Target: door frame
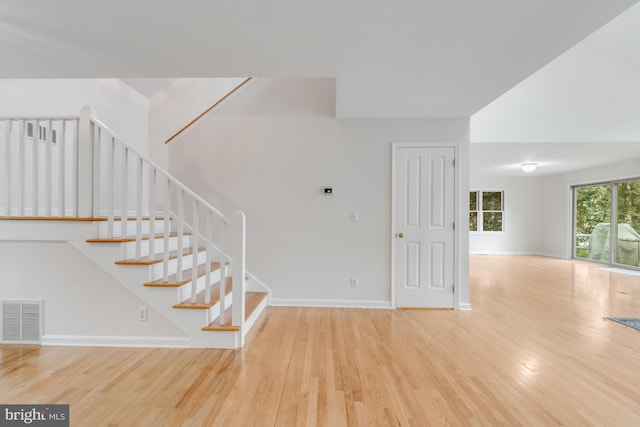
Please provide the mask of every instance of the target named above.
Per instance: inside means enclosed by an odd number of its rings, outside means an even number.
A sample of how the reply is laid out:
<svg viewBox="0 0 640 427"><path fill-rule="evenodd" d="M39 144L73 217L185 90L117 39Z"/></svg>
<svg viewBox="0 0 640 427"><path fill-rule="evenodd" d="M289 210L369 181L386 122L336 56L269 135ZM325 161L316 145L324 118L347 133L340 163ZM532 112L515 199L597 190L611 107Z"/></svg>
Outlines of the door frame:
<svg viewBox="0 0 640 427"><path fill-rule="evenodd" d="M468 181L468 163L465 149L460 142L393 142L391 145L392 149L391 162L391 231L390 235L391 263L391 305L394 310L397 306L397 290L396 275L397 271L396 238L396 205L397 201L396 180L396 163L399 148L453 148L455 161L454 174L454 218L455 222L454 239L453 279L454 287L454 310L471 310L469 299L469 283L468 278L469 272L468 267L469 263L468 238L468 210L461 209L461 196L468 193L469 186Z"/></svg>

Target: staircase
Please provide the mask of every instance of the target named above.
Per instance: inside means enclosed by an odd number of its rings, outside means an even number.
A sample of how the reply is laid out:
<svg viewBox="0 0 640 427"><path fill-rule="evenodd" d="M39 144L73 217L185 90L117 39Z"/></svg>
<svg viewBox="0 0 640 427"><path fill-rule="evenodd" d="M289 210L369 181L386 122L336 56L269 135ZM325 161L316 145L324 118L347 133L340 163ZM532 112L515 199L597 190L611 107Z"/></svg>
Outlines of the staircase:
<svg viewBox="0 0 640 427"><path fill-rule="evenodd" d="M138 153L93 115L89 107L84 107L79 117L35 118L0 118L0 149L3 149L5 170L0 207L0 219L13 220L12 228L19 239L20 230L32 228L34 222L59 225L57 234L65 234L63 238L151 307L168 319L188 335L191 347L218 348L241 348L245 335L269 302L269 289L247 271L245 265L246 229L244 212L239 211L230 219L151 161ZM60 225L75 222L81 225L68 229Z"/></svg>

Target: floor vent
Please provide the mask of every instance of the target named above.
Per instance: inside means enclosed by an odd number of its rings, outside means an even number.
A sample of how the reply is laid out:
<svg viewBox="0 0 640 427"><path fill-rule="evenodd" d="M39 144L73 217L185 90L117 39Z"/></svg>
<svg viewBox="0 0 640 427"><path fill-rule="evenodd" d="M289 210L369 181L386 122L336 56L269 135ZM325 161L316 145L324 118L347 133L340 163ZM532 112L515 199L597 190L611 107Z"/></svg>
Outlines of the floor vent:
<svg viewBox="0 0 640 427"><path fill-rule="evenodd" d="M24 301L16 300L1 300L0 311L0 321L2 333L0 342L5 343L24 343L37 344L41 343L42 329L42 300L36 300Z"/></svg>

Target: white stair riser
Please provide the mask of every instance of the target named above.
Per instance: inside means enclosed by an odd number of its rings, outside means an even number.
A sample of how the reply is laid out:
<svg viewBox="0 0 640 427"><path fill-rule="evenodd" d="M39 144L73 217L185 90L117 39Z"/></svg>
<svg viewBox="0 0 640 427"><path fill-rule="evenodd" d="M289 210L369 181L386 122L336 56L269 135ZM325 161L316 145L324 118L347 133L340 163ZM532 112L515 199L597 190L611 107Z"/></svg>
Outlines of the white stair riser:
<svg viewBox="0 0 640 427"><path fill-rule="evenodd" d="M205 324L208 325L212 323L214 319L218 318L220 315L220 303L218 302L207 310L205 312ZM231 306L232 302L232 292L225 296L225 309Z"/></svg>
<svg viewBox="0 0 640 427"><path fill-rule="evenodd" d="M163 263L159 262L151 266L151 276L152 280L159 279L163 277ZM193 263L193 254L192 254L182 256L182 272L192 267ZM177 272L178 264L178 259L176 258L174 259L170 259L168 263L168 274L173 274ZM198 252L197 256L196 265L199 265L206 262L206 252ZM157 258L161 259L161 255Z"/></svg>
<svg viewBox="0 0 640 427"><path fill-rule="evenodd" d="M190 298L192 294L192 283L190 282L179 288L178 297L178 302L184 301ZM196 294L205 289L206 276L202 276L197 279L196 284ZM216 284L219 280L220 274L220 270L213 270L211 273L211 284Z"/></svg>
<svg viewBox="0 0 640 427"><path fill-rule="evenodd" d="M136 241L123 243L124 252L122 256L125 259L133 259L136 255ZM164 250L164 246L165 238L156 238L154 241L154 253L159 254L158 258L160 258ZM140 243L140 256L144 257L149 255L150 252L151 240L142 240ZM179 240L177 236L175 237L169 237L168 241L169 243L169 251L177 250ZM190 247L191 241L190 236L182 236L183 248L187 248Z"/></svg>
<svg viewBox="0 0 640 427"><path fill-rule="evenodd" d="M109 236L108 230L109 228L108 221L101 221L97 223L97 238L122 237L122 228L121 221L114 221L113 226L113 235ZM136 236L137 231L136 220L127 220L125 236ZM156 220L154 233L157 234L163 233L165 228L163 220ZM150 226L150 220L144 220L141 222L142 234L144 235L149 234ZM171 224L169 224L169 228L171 229Z"/></svg>

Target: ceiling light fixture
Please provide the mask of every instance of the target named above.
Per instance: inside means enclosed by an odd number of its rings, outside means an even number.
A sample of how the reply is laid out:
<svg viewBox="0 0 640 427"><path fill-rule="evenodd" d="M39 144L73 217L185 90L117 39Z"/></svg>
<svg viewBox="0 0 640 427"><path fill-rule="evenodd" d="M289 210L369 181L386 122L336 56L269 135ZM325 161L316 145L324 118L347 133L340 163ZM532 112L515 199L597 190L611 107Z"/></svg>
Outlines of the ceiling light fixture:
<svg viewBox="0 0 640 427"><path fill-rule="evenodd" d="M538 165L537 163L533 163L529 162L531 163L524 163L520 165L522 171L527 173L535 171Z"/></svg>

